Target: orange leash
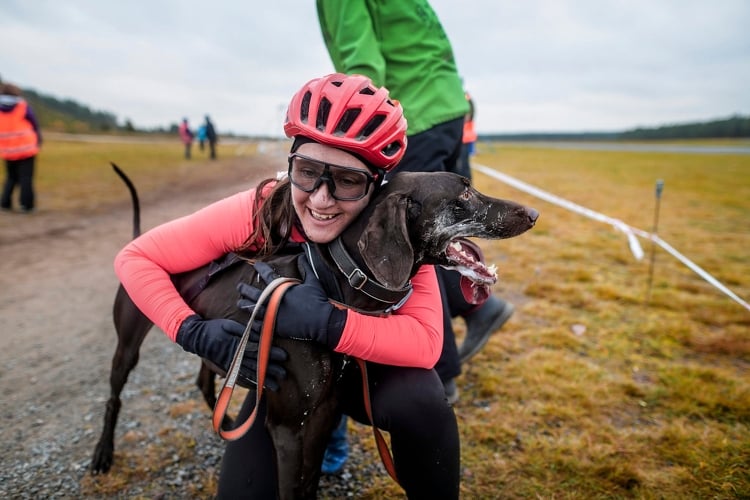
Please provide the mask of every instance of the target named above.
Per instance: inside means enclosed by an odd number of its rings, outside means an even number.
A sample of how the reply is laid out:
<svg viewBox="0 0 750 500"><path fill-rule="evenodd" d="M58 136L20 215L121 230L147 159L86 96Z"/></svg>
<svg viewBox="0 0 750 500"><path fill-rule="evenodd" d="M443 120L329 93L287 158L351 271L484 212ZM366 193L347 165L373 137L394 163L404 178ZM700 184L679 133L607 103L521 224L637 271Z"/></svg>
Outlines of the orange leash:
<svg viewBox="0 0 750 500"><path fill-rule="evenodd" d="M255 422L262 395L264 382L269 359L278 308L285 292L290 287L300 282L292 278L278 278L269 284L260 296L258 303L263 303L268 297L268 302L258 348L256 400L255 406L252 412L245 421L231 429L223 429L222 424L230 404L244 353L256 314L254 310L239 344L220 392L213 412L212 421L214 431L224 440L232 441L240 438L245 435ZM372 413L370 392L366 364L364 360L354 357L361 371L363 387L363 397L366 414L370 421L379 454L386 470L392 479L399 485L392 456L385 438L375 424Z"/></svg>
<svg viewBox="0 0 750 500"><path fill-rule="evenodd" d="M396 474L394 462L387 443L382 434L375 424L372 414L371 403L371 399L369 389L369 382L367 374L366 363L364 360L355 357L361 372L363 384L363 395L366 414L372 425L373 432L376 442L377 448L383 464L390 477L398 484L401 485Z"/></svg>
<svg viewBox="0 0 750 500"><path fill-rule="evenodd" d="M262 395L266 372L270 355L271 347L278 308L284 293L290 287L300 282L296 279L288 278L277 278L266 287L260 297L258 303L262 303L269 297L258 347L256 401L255 408L245 421L231 429L223 429L222 423L228 410L239 373L239 371L256 313L257 307L253 312L241 339L214 408L212 422L214 431L223 439L231 441L236 440L244 436L254 423Z"/></svg>

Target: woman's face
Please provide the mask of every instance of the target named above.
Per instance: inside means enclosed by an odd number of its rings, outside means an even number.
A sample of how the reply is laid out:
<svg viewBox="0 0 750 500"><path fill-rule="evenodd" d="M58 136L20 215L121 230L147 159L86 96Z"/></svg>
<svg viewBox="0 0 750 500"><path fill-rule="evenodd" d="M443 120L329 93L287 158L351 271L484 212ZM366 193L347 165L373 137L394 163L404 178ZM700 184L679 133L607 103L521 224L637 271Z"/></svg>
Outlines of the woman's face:
<svg viewBox="0 0 750 500"><path fill-rule="evenodd" d="M369 202L374 190L371 184L367 193L362 199L351 201L345 201L337 200L331 196L327 182L321 182L317 189L309 193L303 191L293 184L291 188L293 205L302 225L305 233L311 242L324 244L333 240L355 219ZM295 152L310 158L335 165L344 166L359 169L369 174L369 170L363 162L354 156L342 150L317 143L304 143Z"/></svg>

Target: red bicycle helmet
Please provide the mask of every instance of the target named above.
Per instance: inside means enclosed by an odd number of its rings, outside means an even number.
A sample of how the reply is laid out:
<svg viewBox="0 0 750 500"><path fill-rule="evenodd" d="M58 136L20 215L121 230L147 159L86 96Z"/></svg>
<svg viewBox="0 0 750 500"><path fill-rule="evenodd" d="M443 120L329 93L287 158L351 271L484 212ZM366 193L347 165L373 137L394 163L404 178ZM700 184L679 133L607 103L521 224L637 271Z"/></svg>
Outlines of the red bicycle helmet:
<svg viewBox="0 0 750 500"><path fill-rule="evenodd" d="M388 89L375 87L370 79L361 75L346 75L338 73L309 81L293 96L287 111L284 130L288 138L301 135L320 143L345 150L355 154L374 167L388 171L392 170L403 156L406 148L406 123L400 103L389 98Z"/></svg>

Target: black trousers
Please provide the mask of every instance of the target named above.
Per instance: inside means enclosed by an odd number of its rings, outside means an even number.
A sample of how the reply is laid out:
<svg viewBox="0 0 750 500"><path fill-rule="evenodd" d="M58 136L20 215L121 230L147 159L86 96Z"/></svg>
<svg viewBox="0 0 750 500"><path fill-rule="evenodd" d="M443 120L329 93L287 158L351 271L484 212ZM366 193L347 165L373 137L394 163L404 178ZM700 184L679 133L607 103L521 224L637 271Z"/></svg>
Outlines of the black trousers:
<svg viewBox="0 0 750 500"><path fill-rule="evenodd" d="M403 171L422 172L456 172L461 153L464 119L463 117L439 124L428 130L409 137L405 156L390 175ZM476 306L466 302L460 290L459 284L460 274L455 271L450 271L437 267L437 273L443 302L444 318L444 342L441 356L435 368L441 379L445 382L459 375L461 370L451 319L457 316L463 316Z"/></svg>
<svg viewBox="0 0 750 500"><path fill-rule="evenodd" d="M33 178L35 162L35 156L19 160L6 160L6 178L0 202L1 207L7 209L12 208L12 194L17 185L20 187L20 195L19 200L21 209L26 211L34 209L35 205L35 196L33 188Z"/></svg>
<svg viewBox="0 0 750 500"><path fill-rule="evenodd" d="M442 384L434 370L390 366L368 363L368 375L373 416L377 427L389 433L396 474L409 499L457 499L459 495L460 447L456 418L452 408L447 404ZM222 463L218 489L218 499L250 498L257 499L276 498L276 477L270 436L262 424L265 420L265 405L262 401L256 423L244 437L227 444ZM349 363L338 383L342 412L361 423L370 425L364 409L361 373L356 363ZM239 418L246 418L253 409L255 394L251 391L242 406ZM380 460L375 454L372 460Z"/></svg>

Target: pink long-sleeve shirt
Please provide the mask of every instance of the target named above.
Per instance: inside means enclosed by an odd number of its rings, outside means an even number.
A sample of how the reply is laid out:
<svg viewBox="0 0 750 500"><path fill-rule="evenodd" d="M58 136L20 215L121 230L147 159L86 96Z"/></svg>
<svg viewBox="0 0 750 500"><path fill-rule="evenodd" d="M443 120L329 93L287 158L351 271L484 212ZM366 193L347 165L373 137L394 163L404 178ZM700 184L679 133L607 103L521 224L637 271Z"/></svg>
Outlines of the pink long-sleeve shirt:
<svg viewBox="0 0 750 500"><path fill-rule="evenodd" d="M128 244L116 256L114 264L116 274L134 302L145 315L175 341L179 327L184 319L196 313L186 304L173 285L169 275L196 269L227 253L237 250L253 231L253 205L257 193L254 189L236 194L208 206L192 214L161 225L145 233ZM422 266L412 280L413 293L403 306L390 316L381 318L365 315L349 310L342 337L334 350L370 361L391 365L430 368L434 367L440 355L443 341L442 308L436 275L433 266ZM291 238L298 243L304 241L303 235L295 229Z"/></svg>

